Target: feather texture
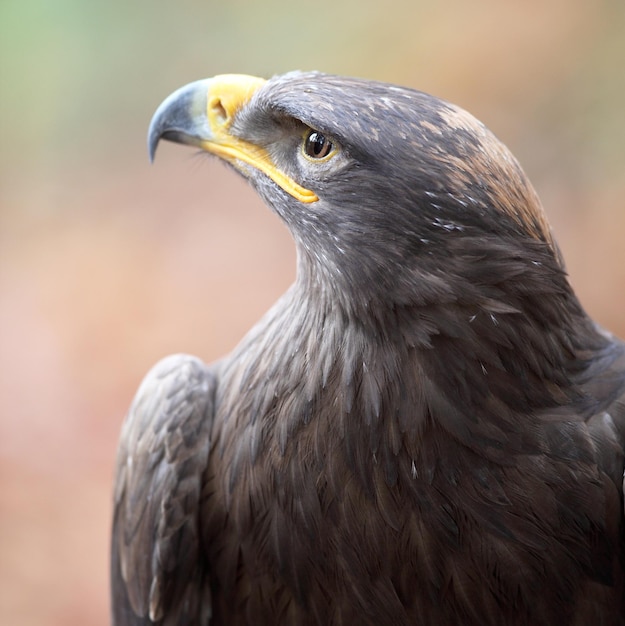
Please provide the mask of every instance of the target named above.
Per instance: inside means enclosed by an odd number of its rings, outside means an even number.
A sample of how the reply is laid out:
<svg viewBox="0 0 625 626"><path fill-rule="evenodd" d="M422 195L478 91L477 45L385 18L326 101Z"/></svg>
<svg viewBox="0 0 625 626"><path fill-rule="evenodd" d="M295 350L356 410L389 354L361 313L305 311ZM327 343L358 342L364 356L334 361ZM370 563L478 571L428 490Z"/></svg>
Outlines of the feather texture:
<svg viewBox="0 0 625 626"><path fill-rule="evenodd" d="M210 591L207 583L200 532L200 505L210 442L210 429L212 424L214 380L201 361L178 354L165 359L156 365L143 381L124 424L117 463L112 549L112 577L114 620L118 624L207 625L210 617Z"/></svg>

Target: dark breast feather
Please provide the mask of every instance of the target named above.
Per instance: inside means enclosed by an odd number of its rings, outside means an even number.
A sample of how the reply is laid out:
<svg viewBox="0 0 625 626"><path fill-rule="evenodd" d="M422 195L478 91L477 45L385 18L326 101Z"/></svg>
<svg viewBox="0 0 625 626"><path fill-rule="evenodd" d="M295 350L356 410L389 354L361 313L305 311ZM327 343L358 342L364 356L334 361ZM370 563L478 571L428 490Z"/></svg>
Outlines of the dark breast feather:
<svg viewBox="0 0 625 626"><path fill-rule="evenodd" d="M624 346L593 328L574 300L569 306L578 326L577 334L557 330L535 355L533 342L520 343L518 308L491 300L471 320L462 306L428 310L433 329L426 342L406 342L405 319L416 317L397 310L393 324L387 319L374 344L367 329L329 308L323 312L291 292L220 370L216 423L224 423L215 440L216 458L231 459L230 467L214 466L214 494L221 515L211 514L222 534L211 555L229 574L215 577L215 591L224 591L223 620L241 624L229 607L242 606L240 615L263 615L268 623L328 624L368 618L368 623L502 624L521 624L584 623L579 616L598 619L609 605L614 607L614 624L621 624L622 591L622 524L613 512L622 507L623 440L617 424L623 422ZM557 315L536 293L534 315ZM466 317L467 336L463 337L449 310ZM553 366L556 345L571 367ZM224 561L239 540L235 566ZM284 316L288 315L298 332L285 332ZM526 384L520 390L514 381L522 374Z"/></svg>

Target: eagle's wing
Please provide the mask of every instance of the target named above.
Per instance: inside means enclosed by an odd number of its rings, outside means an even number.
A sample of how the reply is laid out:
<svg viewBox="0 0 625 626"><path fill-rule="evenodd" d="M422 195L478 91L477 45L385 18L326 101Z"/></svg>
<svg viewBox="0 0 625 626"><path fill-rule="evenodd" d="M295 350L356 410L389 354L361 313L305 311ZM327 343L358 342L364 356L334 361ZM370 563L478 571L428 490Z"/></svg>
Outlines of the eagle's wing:
<svg viewBox="0 0 625 626"><path fill-rule="evenodd" d="M200 505L203 475L207 465L214 410L214 394L216 379L200 360L186 355L175 355L162 360L148 374L140 386L123 426L117 460L111 556L111 583L114 626L136 626L156 623L163 626L204 625L209 623L211 609L200 532Z"/></svg>

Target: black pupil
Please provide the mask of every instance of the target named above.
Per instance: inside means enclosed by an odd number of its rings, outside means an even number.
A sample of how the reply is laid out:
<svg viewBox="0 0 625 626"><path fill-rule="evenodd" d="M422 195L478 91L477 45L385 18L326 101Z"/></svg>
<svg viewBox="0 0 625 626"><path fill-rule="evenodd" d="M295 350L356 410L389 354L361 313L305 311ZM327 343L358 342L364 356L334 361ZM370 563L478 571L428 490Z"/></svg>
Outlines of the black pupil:
<svg viewBox="0 0 625 626"><path fill-rule="evenodd" d="M332 150L332 143L326 139L324 135L316 131L311 131L306 139L305 146L305 150L307 155L314 158L323 158Z"/></svg>

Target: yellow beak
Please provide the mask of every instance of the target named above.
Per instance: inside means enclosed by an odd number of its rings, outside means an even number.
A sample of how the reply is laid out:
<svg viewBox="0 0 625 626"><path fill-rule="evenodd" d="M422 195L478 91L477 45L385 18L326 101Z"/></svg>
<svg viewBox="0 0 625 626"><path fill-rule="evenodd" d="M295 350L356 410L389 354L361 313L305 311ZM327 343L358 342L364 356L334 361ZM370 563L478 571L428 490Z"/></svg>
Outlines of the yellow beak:
<svg viewBox="0 0 625 626"><path fill-rule="evenodd" d="M249 164L265 174L292 196L301 202L310 203L319 199L314 192L303 187L277 168L268 152L262 147L230 134L230 128L238 112L248 104L254 94L267 81L256 77L231 74L193 82L172 93L158 108L151 121L148 136L148 151L152 162L158 144L161 139L199 147L222 158L239 167L241 162Z"/></svg>

